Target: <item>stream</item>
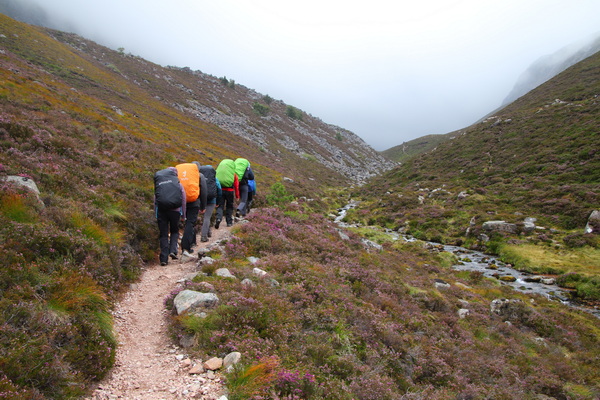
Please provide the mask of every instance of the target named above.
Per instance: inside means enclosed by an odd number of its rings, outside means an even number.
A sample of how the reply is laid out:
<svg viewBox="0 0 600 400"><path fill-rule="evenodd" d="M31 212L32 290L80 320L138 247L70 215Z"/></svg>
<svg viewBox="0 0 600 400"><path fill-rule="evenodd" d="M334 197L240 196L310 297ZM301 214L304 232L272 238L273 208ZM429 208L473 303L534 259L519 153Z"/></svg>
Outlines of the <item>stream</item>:
<svg viewBox="0 0 600 400"><path fill-rule="evenodd" d="M552 300L558 301L571 307L591 313L600 319L600 309L582 306L570 300L569 291L556 285L553 278L546 277L542 275L534 275L519 271L504 263L493 256L477 251L458 246L444 245L433 242L425 242L430 248L455 254L461 262L452 267L458 271L474 271L481 272L485 277L498 279L501 284L508 285L518 291L530 294L538 294ZM341 227L349 228L359 226L342 222L348 210L357 206L358 202L350 201L347 205L339 209L334 221ZM389 230L385 231L395 240L415 241L418 239ZM381 248L381 246L364 238L365 245L376 248Z"/></svg>

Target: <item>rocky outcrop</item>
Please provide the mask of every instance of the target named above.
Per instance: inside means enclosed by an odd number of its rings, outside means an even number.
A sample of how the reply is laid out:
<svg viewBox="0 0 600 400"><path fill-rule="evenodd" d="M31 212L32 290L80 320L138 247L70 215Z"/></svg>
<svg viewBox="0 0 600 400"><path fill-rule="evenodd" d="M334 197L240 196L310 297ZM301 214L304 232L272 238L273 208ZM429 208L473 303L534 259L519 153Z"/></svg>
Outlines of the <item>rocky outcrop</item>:
<svg viewBox="0 0 600 400"><path fill-rule="evenodd" d="M585 229L585 233L600 233L600 211L596 210L594 210L590 215L587 222Z"/></svg>

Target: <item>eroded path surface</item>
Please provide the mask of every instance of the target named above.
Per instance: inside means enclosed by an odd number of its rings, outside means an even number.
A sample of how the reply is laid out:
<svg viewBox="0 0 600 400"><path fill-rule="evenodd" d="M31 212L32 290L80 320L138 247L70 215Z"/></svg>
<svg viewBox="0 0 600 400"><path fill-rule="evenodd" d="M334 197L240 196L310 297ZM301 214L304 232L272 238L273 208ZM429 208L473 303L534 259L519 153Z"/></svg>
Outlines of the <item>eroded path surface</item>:
<svg viewBox="0 0 600 400"><path fill-rule="evenodd" d="M117 350L115 367L106 379L100 383L88 400L127 399L131 400L204 399L208 400L219 399L223 394L223 386L219 374L212 373L190 374L189 371L193 364L206 360L189 360L183 348L173 345L168 332L168 314L164 306L164 300L183 278L197 271L198 260L194 259L183 262L171 259L167 266L149 265L142 274L140 281L132 286L113 311L115 331L119 345ZM218 230L213 230L209 243L200 243L198 235L198 246L194 249L215 247L220 240L229 237L231 228L223 226Z"/></svg>

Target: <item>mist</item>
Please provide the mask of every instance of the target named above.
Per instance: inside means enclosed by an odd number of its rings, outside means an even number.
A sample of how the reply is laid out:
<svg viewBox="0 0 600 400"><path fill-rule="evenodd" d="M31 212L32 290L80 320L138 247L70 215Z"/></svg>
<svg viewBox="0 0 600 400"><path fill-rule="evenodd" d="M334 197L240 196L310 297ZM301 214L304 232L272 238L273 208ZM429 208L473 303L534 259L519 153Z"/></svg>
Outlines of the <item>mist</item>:
<svg viewBox="0 0 600 400"><path fill-rule="evenodd" d="M430 134L443 134L466 127L499 107L524 71L537 60L577 41L590 40L599 36L600 2L593 0L506 0L502 2L424 0L416 3L376 0L353 4L336 0L289 3L271 0L235 1L174 0L170 2L154 0L108 0L93 3L79 0L18 0L19 6L29 8L34 23L78 34L115 50L120 49L158 64L185 67L228 79L294 106L328 123L353 131L378 151ZM0 0L5 8L16 0Z"/></svg>

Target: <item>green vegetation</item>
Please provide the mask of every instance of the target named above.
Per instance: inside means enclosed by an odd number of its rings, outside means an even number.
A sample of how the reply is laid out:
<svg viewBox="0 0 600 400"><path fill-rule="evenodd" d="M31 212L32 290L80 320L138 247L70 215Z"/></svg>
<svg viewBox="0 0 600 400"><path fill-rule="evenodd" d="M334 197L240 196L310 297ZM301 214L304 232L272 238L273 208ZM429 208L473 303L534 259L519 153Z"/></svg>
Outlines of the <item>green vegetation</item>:
<svg viewBox="0 0 600 400"><path fill-rule="evenodd" d="M263 97L263 101L268 105L270 105L273 101L274 100L271 96L267 95L266 95L264 96Z"/></svg>
<svg viewBox="0 0 600 400"><path fill-rule="evenodd" d="M253 104L253 108L254 112L258 114L258 115L265 116L269 113L270 109L268 106L257 102L256 102L254 103Z"/></svg>
<svg viewBox="0 0 600 400"><path fill-rule="evenodd" d="M303 115L302 111L297 108L290 105L289 104L286 108L286 114L289 118L297 120L301 120L303 119Z"/></svg>

